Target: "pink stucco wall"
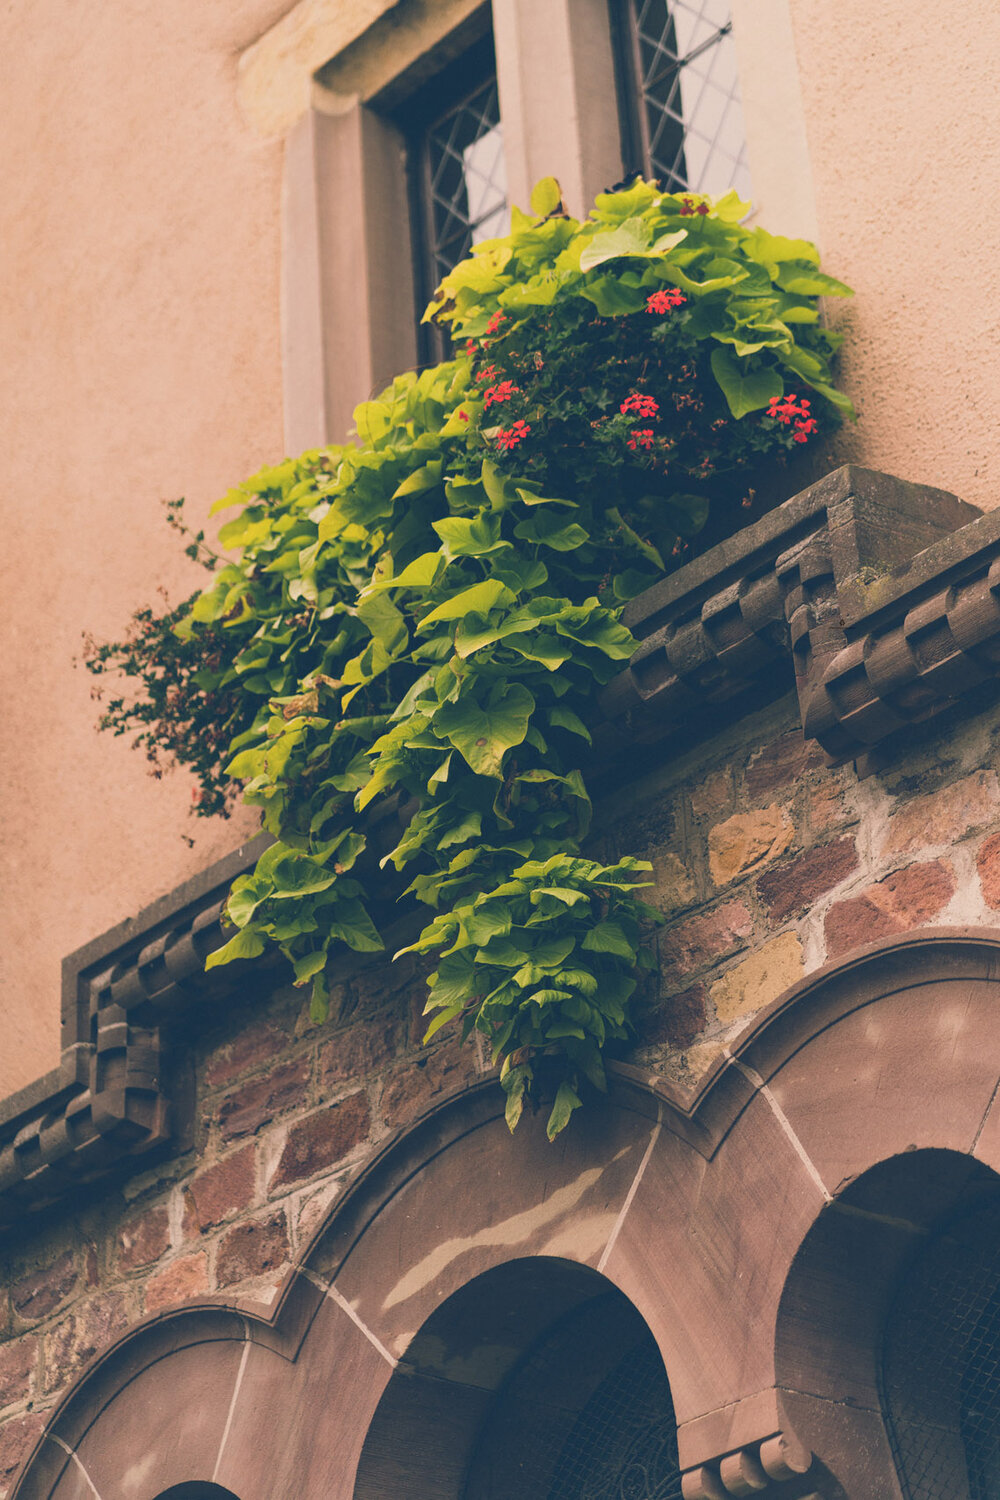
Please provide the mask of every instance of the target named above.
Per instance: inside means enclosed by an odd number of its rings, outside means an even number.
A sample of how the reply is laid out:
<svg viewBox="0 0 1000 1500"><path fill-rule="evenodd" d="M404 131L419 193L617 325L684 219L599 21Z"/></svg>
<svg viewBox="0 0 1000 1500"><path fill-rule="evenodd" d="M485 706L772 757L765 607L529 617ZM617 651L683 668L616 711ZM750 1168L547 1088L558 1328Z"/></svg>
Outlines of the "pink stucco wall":
<svg viewBox="0 0 1000 1500"><path fill-rule="evenodd" d="M195 517L234 480L282 454L279 347L279 245L280 143L260 141L238 118L234 85L237 54L284 8L273 0L136 0L104 7L17 2L0 17L0 52L6 60L0 114L5 166L0 218L3 270L0 291L3 539L0 545L4 648L0 658L0 887L2 894L0 1095L58 1061L58 968L63 955L171 887L239 841L232 824L208 825L188 817L191 784L180 773L157 784L124 742L95 734L90 678L71 664L85 627L100 637L118 636L131 611L165 585L178 600L199 581L163 524L160 500L185 494Z"/></svg>
<svg viewBox="0 0 1000 1500"><path fill-rule="evenodd" d="M840 370L860 409L861 421L842 441L844 455L910 479L944 487L987 509L996 505L997 422L993 407L1000 389L1000 200L996 194L1000 153L1000 7L990 0L944 9L921 0L888 0L874 7L866 0L791 0L790 8L801 81L820 242L826 265L857 289L854 304L832 310L847 337Z"/></svg>

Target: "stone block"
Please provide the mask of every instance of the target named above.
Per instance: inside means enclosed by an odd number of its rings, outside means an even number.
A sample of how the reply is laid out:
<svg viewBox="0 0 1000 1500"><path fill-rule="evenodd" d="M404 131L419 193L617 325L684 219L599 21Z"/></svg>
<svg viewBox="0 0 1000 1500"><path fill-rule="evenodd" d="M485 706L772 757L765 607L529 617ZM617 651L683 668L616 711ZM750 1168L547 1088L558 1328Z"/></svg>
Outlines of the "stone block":
<svg viewBox="0 0 1000 1500"><path fill-rule="evenodd" d="M915 853L932 847L954 843L973 829L994 823L1000 815L1000 786L995 772L980 770L962 780L907 802L889 819L881 845L883 855Z"/></svg>
<svg viewBox="0 0 1000 1500"><path fill-rule="evenodd" d="M366 1138L370 1131L371 1121L368 1099L364 1091L359 1091L306 1118L298 1121L289 1127L287 1139L270 1184L272 1190L302 1181L334 1166Z"/></svg>
<svg viewBox="0 0 1000 1500"><path fill-rule="evenodd" d="M753 922L750 912L742 902L730 901L712 910L686 919L660 935L658 942L662 972L672 969L680 973L690 972L727 955L746 943L753 933Z"/></svg>
<svg viewBox="0 0 1000 1500"><path fill-rule="evenodd" d="M983 841L977 856L977 865L983 898L987 905L995 909L1000 908L1000 833L989 836Z"/></svg>
<svg viewBox="0 0 1000 1500"><path fill-rule="evenodd" d="M36 1335L27 1335L0 1345L0 1407L5 1407L26 1400L32 1395L40 1341Z"/></svg>
<svg viewBox="0 0 1000 1500"><path fill-rule="evenodd" d="M649 859L653 866L652 877L653 885L639 892L643 899L656 907L662 912L667 913L678 910L694 902L698 895L697 885L690 870L673 851L652 852Z"/></svg>
<svg viewBox="0 0 1000 1500"><path fill-rule="evenodd" d="M710 996L719 1021L728 1023L740 1017L754 1013L770 1003L802 976L804 969L801 941L795 932L785 932L778 935L731 968L711 987Z"/></svg>
<svg viewBox="0 0 1000 1500"><path fill-rule="evenodd" d="M130 1319L125 1293L118 1289L112 1289L93 1298L45 1335L44 1350L44 1388L49 1393L59 1389L72 1379L82 1366L105 1349L127 1329Z"/></svg>
<svg viewBox="0 0 1000 1500"><path fill-rule="evenodd" d="M471 1044L463 1046L456 1039L432 1051L404 1060L385 1080L379 1104L380 1117L387 1123L395 1125L420 1113L438 1096L451 1092L475 1076L475 1055Z"/></svg>
<svg viewBox="0 0 1000 1500"><path fill-rule="evenodd" d="M720 887L730 883L741 875L752 872L771 862L787 850L794 836L792 821L786 809L777 805L772 805L760 810L735 814L712 828L708 835L709 864L713 882Z"/></svg>
<svg viewBox="0 0 1000 1500"><path fill-rule="evenodd" d="M207 1258L203 1252L187 1256L180 1257L167 1265L164 1269L149 1279L145 1288L145 1309L148 1314L167 1307L179 1305L208 1294L209 1286Z"/></svg>
<svg viewBox="0 0 1000 1500"><path fill-rule="evenodd" d="M854 840L848 836L837 841L810 849L782 866L765 872L757 881L758 893L775 921L783 921L797 911L803 910L849 875L858 865Z"/></svg>
<svg viewBox="0 0 1000 1500"><path fill-rule="evenodd" d="M33 1412L14 1417L0 1425L0 1482L6 1483L26 1457L41 1433L45 1422L45 1415Z"/></svg>
<svg viewBox="0 0 1000 1500"><path fill-rule="evenodd" d="M71 1296L78 1286L79 1274L73 1252L67 1251L45 1267L31 1272L14 1283L11 1289L11 1301L15 1314L25 1322L35 1322L50 1315Z"/></svg>
<svg viewBox="0 0 1000 1500"><path fill-rule="evenodd" d="M242 1030L231 1041L215 1050L207 1059L204 1070L204 1081L208 1090L223 1087L248 1072L261 1068L289 1046L290 1036L269 1021L260 1021Z"/></svg>
<svg viewBox="0 0 1000 1500"><path fill-rule="evenodd" d="M192 1180L185 1195L185 1232L201 1233L220 1224L232 1215L252 1205L255 1193L255 1145L250 1143L211 1166Z"/></svg>
<svg viewBox="0 0 1000 1500"><path fill-rule="evenodd" d="M216 1279L219 1287L226 1287L275 1271L289 1259L289 1248L286 1216L283 1210L277 1210L264 1218L241 1223L229 1230L220 1243L216 1263Z"/></svg>
<svg viewBox="0 0 1000 1500"><path fill-rule="evenodd" d="M131 1216L119 1228L117 1237L118 1245L117 1262L119 1271L128 1272L151 1264L160 1258L170 1247L170 1233L168 1213L164 1205L156 1205Z"/></svg>
<svg viewBox="0 0 1000 1500"><path fill-rule="evenodd" d="M262 1077L254 1079L225 1097L217 1110L223 1141L229 1141L254 1133L263 1125L281 1113L304 1104L309 1082L310 1070L308 1059L303 1057L280 1064Z"/></svg>
<svg viewBox="0 0 1000 1500"><path fill-rule="evenodd" d="M320 1092L324 1097L345 1082L361 1079L385 1066L398 1053L403 1025L400 1017L392 1016L353 1026L334 1035L320 1047L317 1059L317 1076Z"/></svg>
<svg viewBox="0 0 1000 1500"><path fill-rule="evenodd" d="M806 742L800 729L779 738L753 756L746 768L745 782L748 795L755 800L771 795L780 789L793 789L807 771L823 767L825 763L822 752L814 742Z"/></svg>
<svg viewBox="0 0 1000 1500"><path fill-rule="evenodd" d="M858 896L837 903L830 908L824 921L828 958L836 958L853 949L931 922L950 901L955 889L955 874L947 863L939 860L913 864L869 887Z"/></svg>
<svg viewBox="0 0 1000 1500"><path fill-rule="evenodd" d="M638 1021L636 1045L640 1047L663 1044L678 1048L687 1048L703 1031L707 1021L706 997L707 991L705 985L695 985L676 995L665 994L656 1007L645 1011Z"/></svg>

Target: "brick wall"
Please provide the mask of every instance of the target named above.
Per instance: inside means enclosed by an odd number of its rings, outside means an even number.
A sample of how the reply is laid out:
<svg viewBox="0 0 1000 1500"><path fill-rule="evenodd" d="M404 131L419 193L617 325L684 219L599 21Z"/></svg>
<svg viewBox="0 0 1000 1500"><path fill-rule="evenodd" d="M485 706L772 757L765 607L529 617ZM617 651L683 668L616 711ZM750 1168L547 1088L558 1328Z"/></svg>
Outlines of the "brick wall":
<svg viewBox="0 0 1000 1500"><path fill-rule="evenodd" d="M198 1044L194 1058L196 1101L190 1149L98 1193L7 1240L0 1328L0 1496L55 1401L85 1363L139 1317L180 1302L215 1292L269 1299L350 1175L389 1131L484 1066L481 1054L446 1037L428 1050L420 1047L423 983L411 960L366 967L334 993L329 1022L314 1026L303 994L287 987L251 1007L232 1009L221 1027ZM850 766L831 770L795 727L793 705L786 700L603 801L595 835L607 853L644 853L655 865L655 900L666 919L656 938L660 966L644 997L636 1059L692 1086L749 1017L802 975L866 942L930 924L992 925L1000 922L1000 809L996 712L989 711L917 730L884 773L859 780Z"/></svg>

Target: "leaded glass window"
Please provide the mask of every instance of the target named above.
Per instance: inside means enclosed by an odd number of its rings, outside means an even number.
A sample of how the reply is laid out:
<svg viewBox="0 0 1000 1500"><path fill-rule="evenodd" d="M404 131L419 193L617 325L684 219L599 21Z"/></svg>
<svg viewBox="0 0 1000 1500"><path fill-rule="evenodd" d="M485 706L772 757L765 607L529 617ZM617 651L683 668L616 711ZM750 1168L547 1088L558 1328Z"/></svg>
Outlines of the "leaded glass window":
<svg viewBox="0 0 1000 1500"><path fill-rule="evenodd" d="M487 35L460 55L426 85L408 110L404 123L409 139L414 226L417 255L417 301L421 313L442 279L480 241L506 232L508 221L506 172L492 36ZM424 326L422 357L429 361L447 353L445 336Z"/></svg>
<svg viewBox="0 0 1000 1500"><path fill-rule="evenodd" d="M719 195L734 187L744 199L751 192L729 0L610 0L619 62L619 85L622 101L623 151L627 172L657 178L671 192L689 190Z"/></svg>

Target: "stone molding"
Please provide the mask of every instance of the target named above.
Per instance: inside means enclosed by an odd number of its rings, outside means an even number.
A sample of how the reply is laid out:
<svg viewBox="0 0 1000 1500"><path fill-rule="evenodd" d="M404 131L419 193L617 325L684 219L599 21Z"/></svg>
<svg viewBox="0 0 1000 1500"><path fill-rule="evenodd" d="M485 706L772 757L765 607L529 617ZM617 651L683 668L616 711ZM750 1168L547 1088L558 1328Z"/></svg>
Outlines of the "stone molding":
<svg viewBox="0 0 1000 1500"><path fill-rule="evenodd" d="M624 746L636 771L642 767L642 747L659 758L672 743L689 743L797 684L804 728L837 761L891 747L898 730L951 706L1000 675L1000 512L984 515L948 494L847 465L649 589L629 606L625 617L640 641L629 667L604 689L590 772L596 789L619 774ZM237 964L205 974L204 958L225 940L220 914L231 879L252 866L267 840L262 836L63 961L62 1065L0 1104L0 1227L170 1146L185 1127L182 1110L171 1109L174 1022L185 1016L180 1046L240 987L281 983L278 964ZM408 810L391 801L371 811L369 876L389 893L391 878L378 873L378 855L392 847Z"/></svg>
<svg viewBox="0 0 1000 1500"><path fill-rule="evenodd" d="M177 1482L175 1426L184 1432L189 1472L213 1472L237 1493L257 1491L262 1462L286 1465L273 1490L284 1495L299 1463L305 1471L299 1493L349 1493L331 1486L331 1464L347 1486L383 1393L413 1383L414 1334L459 1291L472 1291L482 1273L525 1257L565 1256L600 1273L631 1300L660 1344L674 1396L685 1500L760 1494L779 1500L834 1500L895 1493L877 1391L878 1328L911 1241L1000 1188L1000 1134L995 1123L997 1051L994 1025L999 933L942 930L910 935L818 971L767 1009L690 1095L623 1068L599 1120L539 1167L546 1142L523 1136L508 1148L503 1194L483 1193L482 1164L503 1134L502 1103L491 1083L466 1086L389 1139L346 1185L271 1306L220 1298L149 1317L96 1358L59 1403L12 1493L22 1500L62 1500L61 1476L74 1461L103 1495L102 1474L119 1474L130 1455L149 1452L151 1488ZM961 1040L941 1052L935 1086L950 1105L935 1124L913 1082L948 1006L962 1021ZM299 1411L317 1399L338 1429L324 1445L284 1414ZM874 1091L848 1065L865 1036L886 1088ZM249 1437L259 1429L262 1399L287 1439L270 1455ZM328 1408L329 1382L337 1370L351 1371L343 1408ZM719 1265L707 1281L702 1234L713 1236ZM199 1396L175 1399L185 1380L197 1380Z"/></svg>

